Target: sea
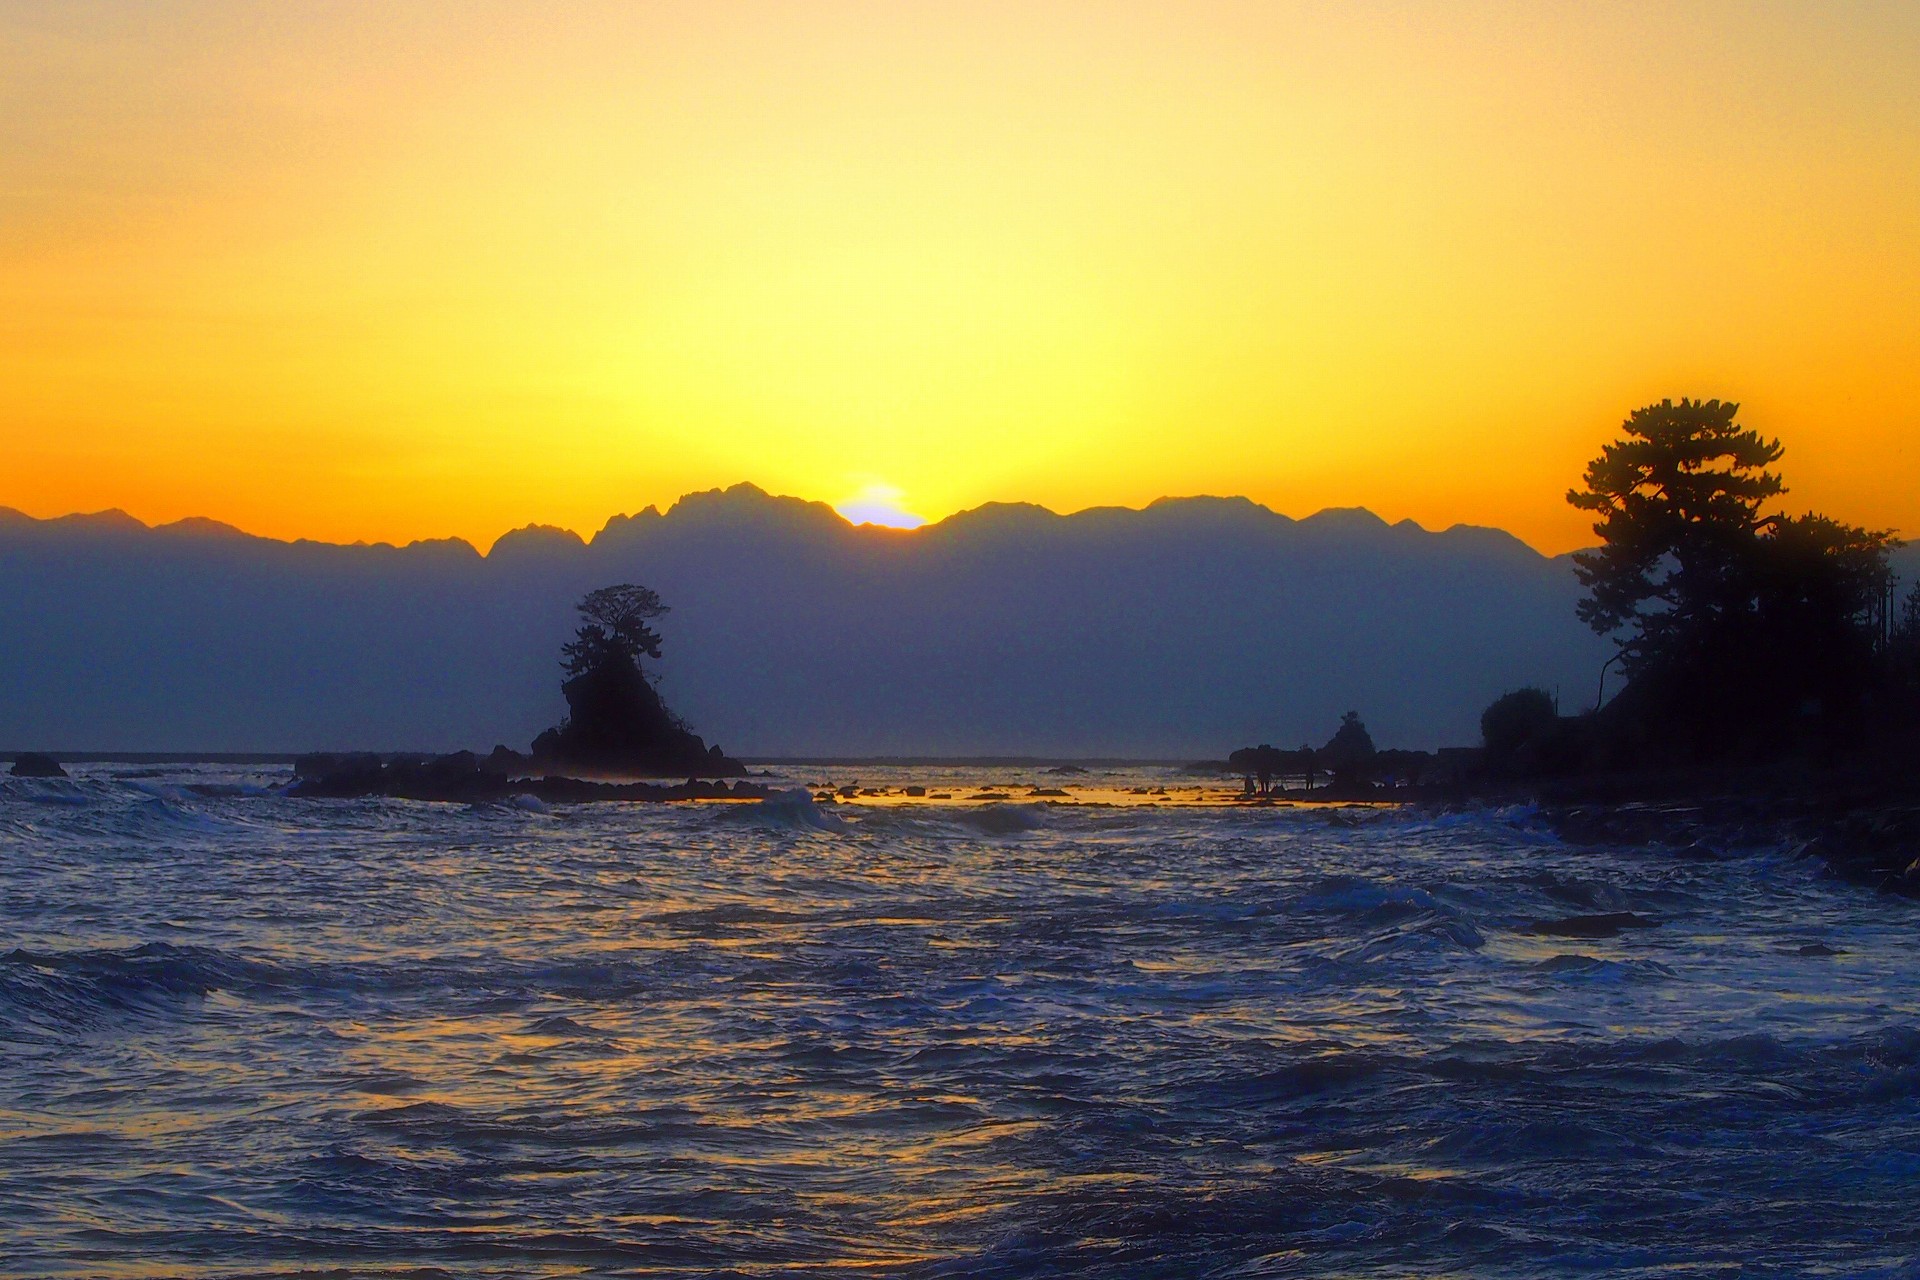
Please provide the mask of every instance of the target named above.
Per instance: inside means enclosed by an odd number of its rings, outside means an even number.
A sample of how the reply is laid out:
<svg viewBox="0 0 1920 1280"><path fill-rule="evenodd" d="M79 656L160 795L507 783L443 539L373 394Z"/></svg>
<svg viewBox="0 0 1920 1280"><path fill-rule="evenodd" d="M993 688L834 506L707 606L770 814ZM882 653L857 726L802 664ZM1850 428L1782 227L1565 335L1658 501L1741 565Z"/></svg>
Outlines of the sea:
<svg viewBox="0 0 1920 1280"><path fill-rule="evenodd" d="M529 797L482 805L293 798L275 767L89 764L68 780L0 779L0 1274L9 1277L722 1277L1920 1276L1920 904L1845 883L1763 831L1739 847L1592 847L1565 843L1533 809L1234 805L1219 784L1157 769L781 767L768 802L545 805Z"/></svg>

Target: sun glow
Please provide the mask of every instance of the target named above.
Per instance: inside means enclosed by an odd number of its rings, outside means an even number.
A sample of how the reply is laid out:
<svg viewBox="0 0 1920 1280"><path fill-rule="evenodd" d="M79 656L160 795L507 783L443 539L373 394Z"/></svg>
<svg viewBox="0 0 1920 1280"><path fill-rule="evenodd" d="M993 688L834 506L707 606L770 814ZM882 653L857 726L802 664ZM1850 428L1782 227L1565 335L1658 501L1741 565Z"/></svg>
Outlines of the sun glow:
<svg viewBox="0 0 1920 1280"><path fill-rule="evenodd" d="M926 523L925 517L909 512L901 505L905 495L901 488L883 483L876 482L867 484L853 497L835 505L835 510L853 524L870 524L899 529L915 529Z"/></svg>

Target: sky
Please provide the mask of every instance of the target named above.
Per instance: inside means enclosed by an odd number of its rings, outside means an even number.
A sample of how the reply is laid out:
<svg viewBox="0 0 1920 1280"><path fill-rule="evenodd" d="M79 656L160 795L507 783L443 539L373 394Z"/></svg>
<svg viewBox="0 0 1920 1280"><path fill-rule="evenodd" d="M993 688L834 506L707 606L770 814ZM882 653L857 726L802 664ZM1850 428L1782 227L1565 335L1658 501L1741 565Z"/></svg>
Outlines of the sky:
<svg viewBox="0 0 1920 1280"><path fill-rule="evenodd" d="M768 3L166 3L0 0L0 502L39 517L118 506L149 522L208 515L269 536L400 541L458 534L481 546L530 521L593 532L611 515L742 480L882 520L936 518L989 501L1139 506L1161 495L1244 494L1291 515L1361 504L1390 519L1499 525L1552 553L1592 541L1563 494L1633 406L1684 395L1739 400L1744 422L1784 441L1789 507L1920 535L1920 4L1804 4Z"/></svg>

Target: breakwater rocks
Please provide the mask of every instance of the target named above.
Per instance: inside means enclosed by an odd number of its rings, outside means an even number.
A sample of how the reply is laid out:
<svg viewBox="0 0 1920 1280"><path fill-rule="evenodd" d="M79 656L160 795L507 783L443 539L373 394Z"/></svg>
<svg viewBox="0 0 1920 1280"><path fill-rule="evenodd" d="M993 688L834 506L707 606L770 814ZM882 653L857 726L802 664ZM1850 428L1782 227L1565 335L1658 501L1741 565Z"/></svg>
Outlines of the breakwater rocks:
<svg viewBox="0 0 1920 1280"><path fill-rule="evenodd" d="M370 753L313 753L296 758L290 795L319 798L385 797L426 801L481 803L529 794L547 802L575 802L607 800L662 801L757 799L767 796L767 788L740 780L734 783L693 779L675 783L603 780L551 775L533 776L529 759L500 747L485 758L466 751L437 756Z"/></svg>

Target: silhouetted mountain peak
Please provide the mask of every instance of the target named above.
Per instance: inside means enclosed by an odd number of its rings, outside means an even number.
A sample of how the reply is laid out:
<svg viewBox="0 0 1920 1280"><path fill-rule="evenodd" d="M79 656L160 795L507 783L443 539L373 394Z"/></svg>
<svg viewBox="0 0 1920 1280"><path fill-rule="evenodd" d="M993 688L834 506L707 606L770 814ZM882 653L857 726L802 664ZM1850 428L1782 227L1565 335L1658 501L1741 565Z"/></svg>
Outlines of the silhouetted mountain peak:
<svg viewBox="0 0 1920 1280"><path fill-rule="evenodd" d="M730 525L765 529L770 527L797 532L826 530L843 531L853 527L828 504L787 496L775 496L750 483L743 482L724 489L713 489L684 495L670 507L663 518L670 526L687 527Z"/></svg>
<svg viewBox="0 0 1920 1280"><path fill-rule="evenodd" d="M638 535L644 530L657 526L663 517L657 506L649 505L639 511L631 514L616 514L610 517L590 541L590 545L599 548L618 545Z"/></svg>
<svg viewBox="0 0 1920 1280"><path fill-rule="evenodd" d="M1513 534L1498 528L1461 523L1456 523L1443 531L1442 536L1454 543L1474 546L1498 553L1519 556L1530 559L1545 558L1536 550Z"/></svg>
<svg viewBox="0 0 1920 1280"><path fill-rule="evenodd" d="M254 536L232 525L205 517L193 516L153 527L153 532L173 536L230 540L235 539L247 539Z"/></svg>
<svg viewBox="0 0 1920 1280"><path fill-rule="evenodd" d="M75 513L36 522L49 531L60 529L79 530L102 533L117 533L148 532L149 526L118 507L89 513Z"/></svg>
<svg viewBox="0 0 1920 1280"><path fill-rule="evenodd" d="M75 538L84 542L97 539L114 540L150 533L149 526L119 508L89 513L75 513L49 518L36 518L10 508L0 508L0 527L12 535L33 540Z"/></svg>
<svg viewBox="0 0 1920 1280"><path fill-rule="evenodd" d="M529 524L502 535L493 545L487 555L489 560L521 558L557 552L566 553L585 548L586 542L575 531L555 526L540 524Z"/></svg>
<svg viewBox="0 0 1920 1280"><path fill-rule="evenodd" d="M1171 523L1216 528L1256 528L1293 525L1294 520L1244 496L1195 495L1178 497L1169 496L1156 499L1139 513L1159 524Z"/></svg>
<svg viewBox="0 0 1920 1280"><path fill-rule="evenodd" d="M1319 532L1331 532L1345 534L1358 534L1383 532L1393 527L1385 520L1365 507L1333 507L1324 509L1298 522L1303 527ZM1413 523L1406 520L1403 525Z"/></svg>
<svg viewBox="0 0 1920 1280"><path fill-rule="evenodd" d="M988 502L976 507L957 512L934 524L922 527L927 531L947 533L1016 532L1050 525L1065 518L1047 508L1037 504L1021 502Z"/></svg>
<svg viewBox="0 0 1920 1280"><path fill-rule="evenodd" d="M445 537L447 538L419 539L408 543L402 550L409 553L447 559L474 560L483 558L477 548L471 543L461 537Z"/></svg>

